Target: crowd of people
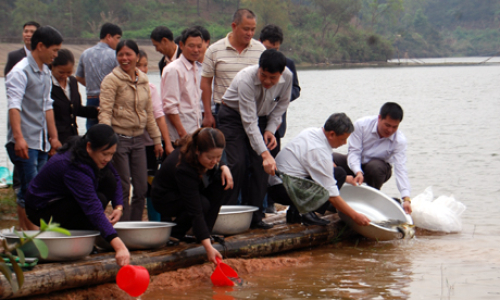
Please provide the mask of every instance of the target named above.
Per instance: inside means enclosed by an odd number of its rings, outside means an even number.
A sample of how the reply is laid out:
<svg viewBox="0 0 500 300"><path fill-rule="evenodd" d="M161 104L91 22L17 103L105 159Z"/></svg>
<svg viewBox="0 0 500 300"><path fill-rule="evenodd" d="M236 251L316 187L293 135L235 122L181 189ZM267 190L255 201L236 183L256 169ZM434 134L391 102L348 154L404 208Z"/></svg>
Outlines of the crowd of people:
<svg viewBox="0 0 500 300"><path fill-rule="evenodd" d="M274 226L263 221L265 211L274 212L274 202L289 206L286 217L287 223L302 223L308 225L325 225L329 222L317 216L329 210L342 212L361 225L368 225L370 220L350 207L342 198L339 191L345 181L356 186L364 182L378 190L390 178L393 164L405 212L411 213L410 187L406 169L406 139L398 128L403 116L403 109L392 101L383 105L378 116L364 118L353 123L345 113L333 113L321 128L305 129L281 150L281 140L286 130L286 114L289 104L301 95L295 64L279 50L283 40L283 31L277 25L267 24L260 33L259 40L255 40L256 15L246 8L235 11L228 35L211 45L209 32L201 26L186 28L176 40L168 27L160 26L151 31L151 42L163 56L159 63L161 84L158 88L148 81L148 57L133 40L121 40L122 30L118 25L107 23L102 26L99 43L83 52L73 77L75 58L69 50L62 49L63 37L55 28L28 21L23 28L24 48L9 54L5 72L8 104L8 142L6 147L19 181L17 201L21 229L36 229L42 219L52 219L66 229L97 229L116 251L117 264L129 264L130 254L112 226L118 221L141 221L146 205L149 221L175 221L172 237L181 241L190 239L185 235L192 227L196 241L203 245L211 262L223 257L211 244L211 232L221 206L243 204L259 207L252 217L251 228L269 229ZM330 200L315 212L299 214L275 170L298 177L312 179L328 191ZM77 116L87 118L86 135L78 136ZM346 143L349 137L348 156L331 152ZM78 89L78 83L86 87L87 101L84 107ZM113 210L105 213L110 202Z"/></svg>

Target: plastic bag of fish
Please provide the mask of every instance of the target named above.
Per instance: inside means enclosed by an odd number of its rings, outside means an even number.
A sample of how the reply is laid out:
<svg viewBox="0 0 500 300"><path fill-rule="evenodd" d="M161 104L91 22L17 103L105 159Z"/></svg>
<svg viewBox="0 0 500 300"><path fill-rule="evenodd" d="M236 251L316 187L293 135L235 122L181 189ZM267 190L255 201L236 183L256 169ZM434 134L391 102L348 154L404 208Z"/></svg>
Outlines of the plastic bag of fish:
<svg viewBox="0 0 500 300"><path fill-rule="evenodd" d="M460 232L462 228L461 214L465 211L466 207L464 204L458 201L452 196L441 196L434 200L433 196L432 187L428 187L424 192L412 199L412 213L411 215L415 226L428 230L450 233L453 232Z"/></svg>

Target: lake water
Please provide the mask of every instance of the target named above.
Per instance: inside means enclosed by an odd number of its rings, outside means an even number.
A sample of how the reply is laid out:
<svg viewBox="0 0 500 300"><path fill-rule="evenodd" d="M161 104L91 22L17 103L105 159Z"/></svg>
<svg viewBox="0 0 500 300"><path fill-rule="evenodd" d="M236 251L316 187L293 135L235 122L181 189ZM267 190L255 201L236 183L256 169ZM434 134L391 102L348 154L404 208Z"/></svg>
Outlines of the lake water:
<svg viewBox="0 0 500 300"><path fill-rule="evenodd" d="M380 243L365 241L344 242L340 245L332 245L288 255L309 256L312 263L305 267L289 268L251 274L243 278L250 284L230 291L219 291L212 289L210 282L185 289L146 293L141 299L500 299L500 243L499 239L500 187L500 87L497 82L500 77L500 64L472 66L406 67L298 71L301 88L301 97L290 105L287 136L284 143L305 128L322 126L327 117L333 112L344 112L354 120L367 115L376 115L383 102L396 101L404 108L405 115L400 127L408 139L408 167L413 196L422 193L427 186L432 186L436 196L452 194L468 207L462 217L463 229L461 233L444 235L418 235L415 239ZM393 178L381 190L391 196L399 196ZM4 81L0 79L0 107L6 107ZM10 165L3 146L0 150L0 165ZM3 125L0 130L0 145L5 143L6 129ZM150 74L151 81L159 85L159 74ZM347 152L344 145L338 152ZM8 115L4 108L2 116Z"/></svg>

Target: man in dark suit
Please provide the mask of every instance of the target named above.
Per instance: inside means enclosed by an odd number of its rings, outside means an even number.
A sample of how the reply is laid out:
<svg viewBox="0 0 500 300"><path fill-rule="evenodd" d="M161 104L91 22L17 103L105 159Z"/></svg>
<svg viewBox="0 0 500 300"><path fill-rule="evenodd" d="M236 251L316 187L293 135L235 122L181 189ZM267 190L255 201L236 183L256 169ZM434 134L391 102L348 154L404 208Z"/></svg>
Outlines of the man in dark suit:
<svg viewBox="0 0 500 300"><path fill-rule="evenodd" d="M159 63L160 77L162 74L164 67L179 57L181 53L180 48L174 40L172 31L168 28L164 26L157 26L152 32L150 36L152 42L155 47L156 51L164 55L163 56Z"/></svg>
<svg viewBox="0 0 500 300"><path fill-rule="evenodd" d="M23 37L24 47L18 50L13 51L9 52L7 62L5 66L4 73L5 78L12 68L21 60L26 57L28 52L31 51L31 38L33 34L40 26L37 22L31 21L23 24L23 31L22 35Z"/></svg>
<svg viewBox="0 0 500 300"><path fill-rule="evenodd" d="M269 24L264 27L261 31L259 41L268 49L274 49L279 50L281 45L283 42L283 32L281 28L277 25ZM299 85L298 78L294 62L291 59L287 58L286 63L287 68L292 72L293 76L293 80L292 93L290 101L293 101L299 97L301 89ZM282 117L282 122L275 134L277 145L271 152L272 156L276 157L279 152L281 148L281 138L284 137L286 130L286 111ZM276 213L276 210L274 206L274 201L268 197L267 200L267 204L266 213Z"/></svg>

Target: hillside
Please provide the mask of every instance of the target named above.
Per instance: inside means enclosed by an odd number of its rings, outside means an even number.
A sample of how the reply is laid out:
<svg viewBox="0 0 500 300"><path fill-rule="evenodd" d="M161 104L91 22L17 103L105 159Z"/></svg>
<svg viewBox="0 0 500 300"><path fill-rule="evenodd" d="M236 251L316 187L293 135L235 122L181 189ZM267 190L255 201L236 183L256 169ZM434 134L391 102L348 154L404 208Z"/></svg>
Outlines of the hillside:
<svg viewBox="0 0 500 300"><path fill-rule="evenodd" d="M49 24L59 29L65 37L96 38L101 24L108 21L119 24L124 30L124 37L147 39L152 29L159 25L169 26L176 36L185 28L194 25L204 25L210 32L214 41L224 36L230 29L231 16L237 8L245 7L254 10L258 17L257 33L266 24L273 23L282 27L285 33L284 52L297 62L318 63L384 61L397 56L422 57L483 55L488 56L497 53L500 49L500 1L440 0L231 0L189 0L183 1L151 0L1 0L0 5L0 28L3 36L20 36L22 24L28 20L36 20L43 24Z"/></svg>

